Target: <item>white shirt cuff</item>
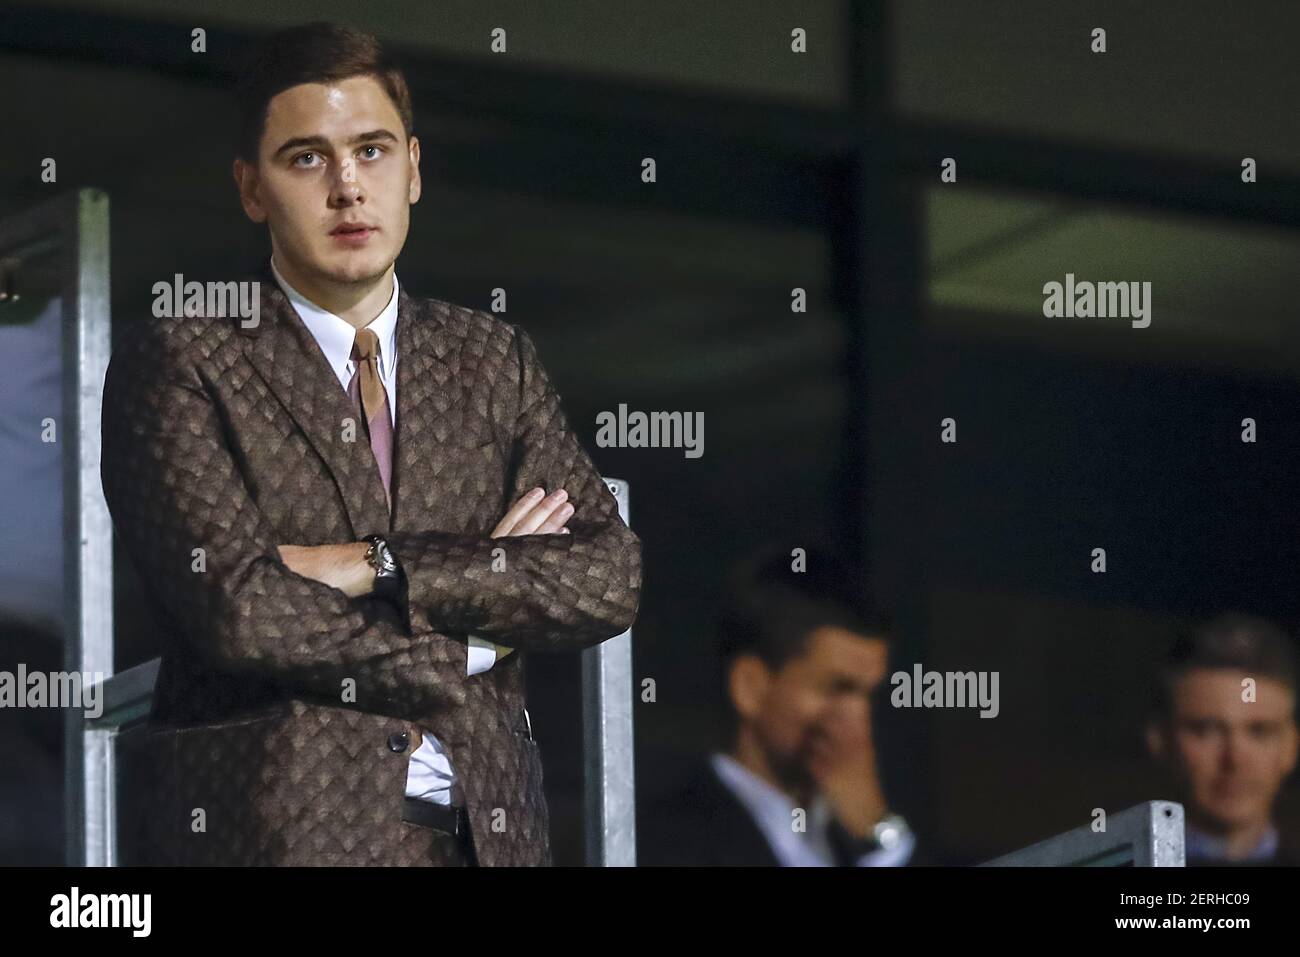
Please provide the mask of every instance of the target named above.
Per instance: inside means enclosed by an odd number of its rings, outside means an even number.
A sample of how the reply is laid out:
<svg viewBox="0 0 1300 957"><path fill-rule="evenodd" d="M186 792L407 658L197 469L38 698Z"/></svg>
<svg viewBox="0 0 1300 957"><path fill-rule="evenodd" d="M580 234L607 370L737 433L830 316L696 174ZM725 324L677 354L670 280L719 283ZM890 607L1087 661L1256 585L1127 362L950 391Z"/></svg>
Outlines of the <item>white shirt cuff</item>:
<svg viewBox="0 0 1300 957"><path fill-rule="evenodd" d="M470 635L468 639L467 674L471 676L488 670L495 664L496 656L496 646L492 642Z"/></svg>

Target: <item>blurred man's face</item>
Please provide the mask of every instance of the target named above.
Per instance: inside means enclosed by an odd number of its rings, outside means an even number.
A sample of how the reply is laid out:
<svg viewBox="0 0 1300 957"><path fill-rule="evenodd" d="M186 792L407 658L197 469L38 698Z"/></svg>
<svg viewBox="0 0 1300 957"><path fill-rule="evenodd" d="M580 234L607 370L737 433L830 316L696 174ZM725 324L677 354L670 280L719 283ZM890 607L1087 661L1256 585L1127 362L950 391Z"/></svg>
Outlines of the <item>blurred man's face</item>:
<svg viewBox="0 0 1300 957"><path fill-rule="evenodd" d="M810 787L814 781L809 769L814 762L831 760L847 746L869 746L870 694L884 678L887 664L887 646L884 640L869 638L842 628L826 626L811 632L803 654L788 661L775 673L755 657L743 656L733 667L733 703L756 738L774 774L789 787Z"/></svg>
<svg viewBox="0 0 1300 957"><path fill-rule="evenodd" d="M270 101L256 169L237 160L234 167L244 209L253 221L268 223L277 266L317 284L364 284L382 277L403 247L409 226L409 206L420 198L419 143L413 136L407 141L397 109L376 79L364 76L335 82L302 84L279 93ZM367 233L336 233L340 224L357 220L374 228Z"/></svg>
<svg viewBox="0 0 1300 957"><path fill-rule="evenodd" d="M1152 748L1164 756L1183 783L1190 806L1205 823L1224 831L1268 822L1280 786L1295 766L1297 753L1297 730L1293 717L1294 693L1283 683L1269 678L1256 678L1256 701L1242 701L1244 673L1223 669L1195 669L1184 674L1173 682L1171 713L1165 727L1153 729Z"/></svg>

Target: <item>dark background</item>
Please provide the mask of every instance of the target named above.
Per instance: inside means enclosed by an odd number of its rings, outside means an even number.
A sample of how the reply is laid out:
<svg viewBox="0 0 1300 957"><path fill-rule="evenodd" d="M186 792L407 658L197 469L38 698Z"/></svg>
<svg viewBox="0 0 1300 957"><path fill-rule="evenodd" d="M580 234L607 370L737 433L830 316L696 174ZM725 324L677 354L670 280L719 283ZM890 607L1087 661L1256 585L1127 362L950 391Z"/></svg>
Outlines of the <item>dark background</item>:
<svg viewBox="0 0 1300 957"><path fill-rule="evenodd" d="M902 625L894 666L1001 672L1001 714L882 710L885 772L893 801L941 861L972 863L1088 821L1090 812L1168 795L1141 752L1142 666L1179 625L1225 608L1260 612L1297 627L1297 518L1291 504L1300 402L1293 280L1300 239L1300 148L1295 4L958 2L650 2L298 3L105 1L0 7L0 217L85 185L111 194L114 335L147 318L156 280L223 278L270 251L264 230L243 218L231 178L229 77L249 41L276 27L326 17L368 29L400 49L414 98L425 186L397 272L409 291L485 309L496 286L509 292L507 320L527 327L564 398L570 421L604 474L630 482L632 524L645 543L646 587L634 634L636 679L654 678L657 701L636 703L638 799L662 793L695 751L719 744L718 673L709 621L717 588L733 558L763 540L806 546L827 539L859 554ZM527 663L533 724L546 756L557 862L581 861L577 661L534 658ZM1153 282L1153 321L1044 319L1041 286L1070 272L1080 279ZM595 414L622 404L636 410L704 411L704 457L687 460L680 449L597 449ZM144 662L157 649L126 566L119 561L118 667ZM10 820L56 801L34 763L0 770L25 781ZM0 847L0 861L58 859L61 838L44 815L41 850ZM488 53L490 30L508 30L509 54ZM957 419L958 444L939 444L940 419ZM640 183L641 157L658 160L658 184ZM208 29L208 53L190 53L189 30ZM792 28L808 30L808 54L789 52ZM40 161L58 159L58 184L40 183ZM1089 573L1092 548L1107 548L1107 574ZM1107 29L1109 53L1090 53L1092 28ZM958 160L958 183L939 182L942 158ZM1257 159L1259 182L1241 183L1240 160ZM807 290L808 313L790 312L791 288ZM1245 416L1258 421L1258 443L1239 441ZM18 717L0 714L0 740L17 735Z"/></svg>

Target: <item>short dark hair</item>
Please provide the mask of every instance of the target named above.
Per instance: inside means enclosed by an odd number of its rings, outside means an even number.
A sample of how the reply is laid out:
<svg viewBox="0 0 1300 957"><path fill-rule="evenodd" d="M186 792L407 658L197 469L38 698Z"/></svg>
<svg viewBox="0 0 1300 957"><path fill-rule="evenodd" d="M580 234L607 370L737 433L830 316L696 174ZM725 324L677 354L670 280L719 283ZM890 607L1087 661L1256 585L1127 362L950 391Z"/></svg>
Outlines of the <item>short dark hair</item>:
<svg viewBox="0 0 1300 957"><path fill-rule="evenodd" d="M804 571L795 571L791 547L765 546L737 564L728 581L717 622L721 653L725 667L739 654L754 654L775 671L804 651L809 635L819 627L838 626L866 637L888 639L893 627L886 615L867 601L863 578L857 565L821 548L804 549Z"/></svg>
<svg viewBox="0 0 1300 957"><path fill-rule="evenodd" d="M263 39L250 54L246 65L240 73L235 92L238 107L237 156L255 165L264 131L268 104L280 92L300 84L332 82L359 76L371 76L379 82L395 106L408 138L413 132L413 112L410 93L404 75L382 43L372 35L350 27L324 22L315 22L278 31Z"/></svg>
<svg viewBox="0 0 1300 957"><path fill-rule="evenodd" d="M1190 671L1201 669L1232 669L1256 678L1265 677L1280 681L1294 692L1297 687L1297 667L1294 642L1279 626L1262 617L1238 613L1226 613L1176 636L1157 666L1153 684L1153 706L1158 713L1167 714L1172 703L1172 687L1175 680Z"/></svg>

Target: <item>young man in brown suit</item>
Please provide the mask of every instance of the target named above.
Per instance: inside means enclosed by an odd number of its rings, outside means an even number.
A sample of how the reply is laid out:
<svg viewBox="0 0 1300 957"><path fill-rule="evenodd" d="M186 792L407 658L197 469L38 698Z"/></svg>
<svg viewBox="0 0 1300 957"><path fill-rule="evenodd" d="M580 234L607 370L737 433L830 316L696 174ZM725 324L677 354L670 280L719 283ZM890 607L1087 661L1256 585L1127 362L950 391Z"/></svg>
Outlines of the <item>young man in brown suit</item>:
<svg viewBox="0 0 1300 957"><path fill-rule="evenodd" d="M104 392L102 479L117 533L168 630L146 748L154 778L146 846L150 863L532 865L551 863L541 761L525 709L521 652L576 652L629 629L640 601L640 544L567 422L529 336L491 314L405 293L393 271L420 191L419 150L406 83L373 38L350 29L317 23L271 36L240 81L241 137L234 173L245 213L270 228L272 255L260 279L258 320L187 315L135 323L110 364Z"/></svg>

